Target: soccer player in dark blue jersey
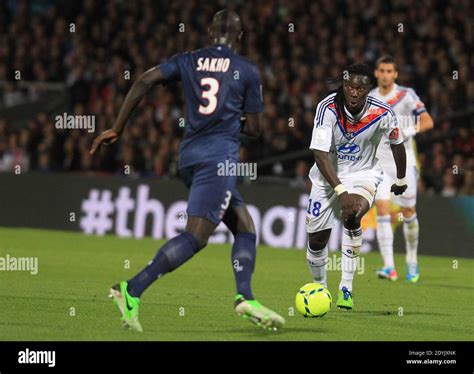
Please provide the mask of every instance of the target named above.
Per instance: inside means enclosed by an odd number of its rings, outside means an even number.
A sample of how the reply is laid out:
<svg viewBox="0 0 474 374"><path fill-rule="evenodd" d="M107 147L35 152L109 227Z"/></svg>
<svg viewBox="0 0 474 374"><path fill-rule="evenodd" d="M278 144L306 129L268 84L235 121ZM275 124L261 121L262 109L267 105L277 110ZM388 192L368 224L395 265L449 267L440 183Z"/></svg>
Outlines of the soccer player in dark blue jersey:
<svg viewBox="0 0 474 374"><path fill-rule="evenodd" d="M93 142L91 153L95 152L102 144L111 144L118 140L132 112L142 98L154 85L178 79L183 85L186 104L186 132L180 146L179 159L179 173L189 189L187 214L188 219L185 231L164 244L149 264L129 281L123 281L111 288L110 293L120 310L125 324L132 330L143 331L138 319L140 296L155 280L179 267L207 245L208 239L222 220L233 234L232 261L237 288L234 308L238 314L264 328L274 330L282 326L285 321L281 316L260 304L254 297L251 290L251 277L254 270L256 254L256 237L254 223L236 186L236 176L222 176L218 171L218 163L238 163L240 132L252 137L258 137L263 109L261 80L257 68L247 59L235 53L234 48L243 35L239 16L232 11L222 10L214 15L209 31L211 42L209 47L176 55L166 62L143 73L132 86L126 97L113 127L99 135Z"/></svg>

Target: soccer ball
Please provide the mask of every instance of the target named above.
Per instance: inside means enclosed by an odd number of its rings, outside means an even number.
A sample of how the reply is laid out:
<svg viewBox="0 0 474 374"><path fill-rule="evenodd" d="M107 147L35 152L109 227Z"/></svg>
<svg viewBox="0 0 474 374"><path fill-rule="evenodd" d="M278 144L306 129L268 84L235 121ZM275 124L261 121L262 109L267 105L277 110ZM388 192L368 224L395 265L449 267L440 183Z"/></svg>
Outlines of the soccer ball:
<svg viewBox="0 0 474 374"><path fill-rule="evenodd" d="M330 292L322 284L316 283L309 283L301 287L296 296L295 302L297 311L305 317L308 318L323 317L331 309L332 299Z"/></svg>

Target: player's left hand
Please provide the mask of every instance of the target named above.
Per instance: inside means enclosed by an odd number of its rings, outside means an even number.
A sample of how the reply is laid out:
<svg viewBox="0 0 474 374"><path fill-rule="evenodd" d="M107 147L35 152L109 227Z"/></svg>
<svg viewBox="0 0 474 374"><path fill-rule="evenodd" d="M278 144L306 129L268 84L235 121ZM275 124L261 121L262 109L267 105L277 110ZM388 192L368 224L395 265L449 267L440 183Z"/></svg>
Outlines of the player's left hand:
<svg viewBox="0 0 474 374"><path fill-rule="evenodd" d="M92 154L94 154L100 146L101 144L108 145L114 143L118 140L120 136L115 130L111 129L110 129L103 132L98 136L94 139L90 152Z"/></svg>
<svg viewBox="0 0 474 374"><path fill-rule="evenodd" d="M391 187L391 193L392 191L395 195L399 195L403 194L406 190L407 189L407 185L405 184L400 186L396 184L393 184Z"/></svg>

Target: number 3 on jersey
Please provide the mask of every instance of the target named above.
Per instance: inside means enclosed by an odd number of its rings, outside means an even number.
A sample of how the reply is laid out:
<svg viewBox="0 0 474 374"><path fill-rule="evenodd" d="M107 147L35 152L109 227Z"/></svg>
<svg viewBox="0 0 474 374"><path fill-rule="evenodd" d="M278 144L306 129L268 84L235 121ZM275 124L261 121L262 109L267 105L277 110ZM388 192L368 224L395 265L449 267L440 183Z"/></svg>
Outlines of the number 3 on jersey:
<svg viewBox="0 0 474 374"><path fill-rule="evenodd" d="M200 114L208 115L212 114L215 110L217 106L217 99L216 95L219 91L219 81L216 79L211 77L201 78L200 83L201 87L208 86L208 88L202 92L202 98L208 100L208 104L204 106L200 105L198 109Z"/></svg>

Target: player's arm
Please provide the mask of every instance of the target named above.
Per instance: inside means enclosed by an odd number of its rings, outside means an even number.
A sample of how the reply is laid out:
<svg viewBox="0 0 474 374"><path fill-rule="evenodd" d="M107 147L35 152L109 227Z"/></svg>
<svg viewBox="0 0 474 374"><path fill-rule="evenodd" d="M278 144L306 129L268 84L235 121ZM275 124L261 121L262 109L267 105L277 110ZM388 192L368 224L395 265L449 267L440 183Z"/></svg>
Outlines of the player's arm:
<svg viewBox="0 0 474 374"><path fill-rule="evenodd" d="M415 129L411 129L407 132L403 131L404 137L408 137L416 135L417 133L421 133L429 130L434 127L434 122L432 118L428 112L424 104L417 95L414 90L409 89L408 104L411 110L413 115L416 116L417 124Z"/></svg>
<svg viewBox="0 0 474 374"><path fill-rule="evenodd" d="M126 96L122 105L118 116L112 128L103 132L94 139L91 150L91 154L95 153L101 144L109 145L117 141L121 135L125 126L133 111L145 95L154 85L162 83L166 80L159 67L154 67L141 74L133 84Z"/></svg>
<svg viewBox="0 0 474 374"><path fill-rule="evenodd" d="M315 162L318 168L323 176L335 191L339 198L343 217L344 219L360 211L359 200L353 195L348 193L346 188L339 179L336 172L329 159L328 155L332 142L332 131L333 123L335 119L334 114L330 113L328 109L323 107L320 103L317 107L311 143L310 147L313 151Z"/></svg>
<svg viewBox="0 0 474 374"><path fill-rule="evenodd" d="M339 198L341 210L344 219L359 212L361 208L359 201L353 194L349 194L347 190L338 177L337 174L329 160L328 153L320 150L313 150L313 151L316 164L321 173L335 191Z"/></svg>
<svg viewBox="0 0 474 374"><path fill-rule="evenodd" d="M397 121L395 115L391 111L387 117L388 123L386 134L389 140L390 146L394 159L396 165L397 173L397 179L395 183L391 186L391 191L396 195L400 195L404 193L407 188L406 175L406 152L405 147L403 141L403 137L397 125Z"/></svg>
<svg viewBox="0 0 474 374"><path fill-rule="evenodd" d="M332 165L329 160L328 153L321 150L314 149L313 151L316 164L321 173L328 182L333 189L336 189L337 186L342 185L342 183L338 177Z"/></svg>
<svg viewBox="0 0 474 374"><path fill-rule="evenodd" d="M243 109L243 113L241 117L241 133L246 136L250 137L252 139L256 139L260 136L262 123L263 101L263 92L260 74L256 66L250 65L246 71L246 77Z"/></svg>
<svg viewBox="0 0 474 374"><path fill-rule="evenodd" d="M397 173L397 179L402 180L404 180L406 176L406 151L405 147L403 143L398 143L400 144L392 144L390 145L393 156L395 161Z"/></svg>
<svg viewBox="0 0 474 374"><path fill-rule="evenodd" d="M241 133L254 140L258 138L261 133L262 113L245 113L241 118L241 127L242 125Z"/></svg>
<svg viewBox="0 0 474 374"><path fill-rule="evenodd" d="M429 113L426 111L419 115L419 120L418 124L419 124L418 132L421 133L430 130L434 128L434 122L432 118Z"/></svg>

